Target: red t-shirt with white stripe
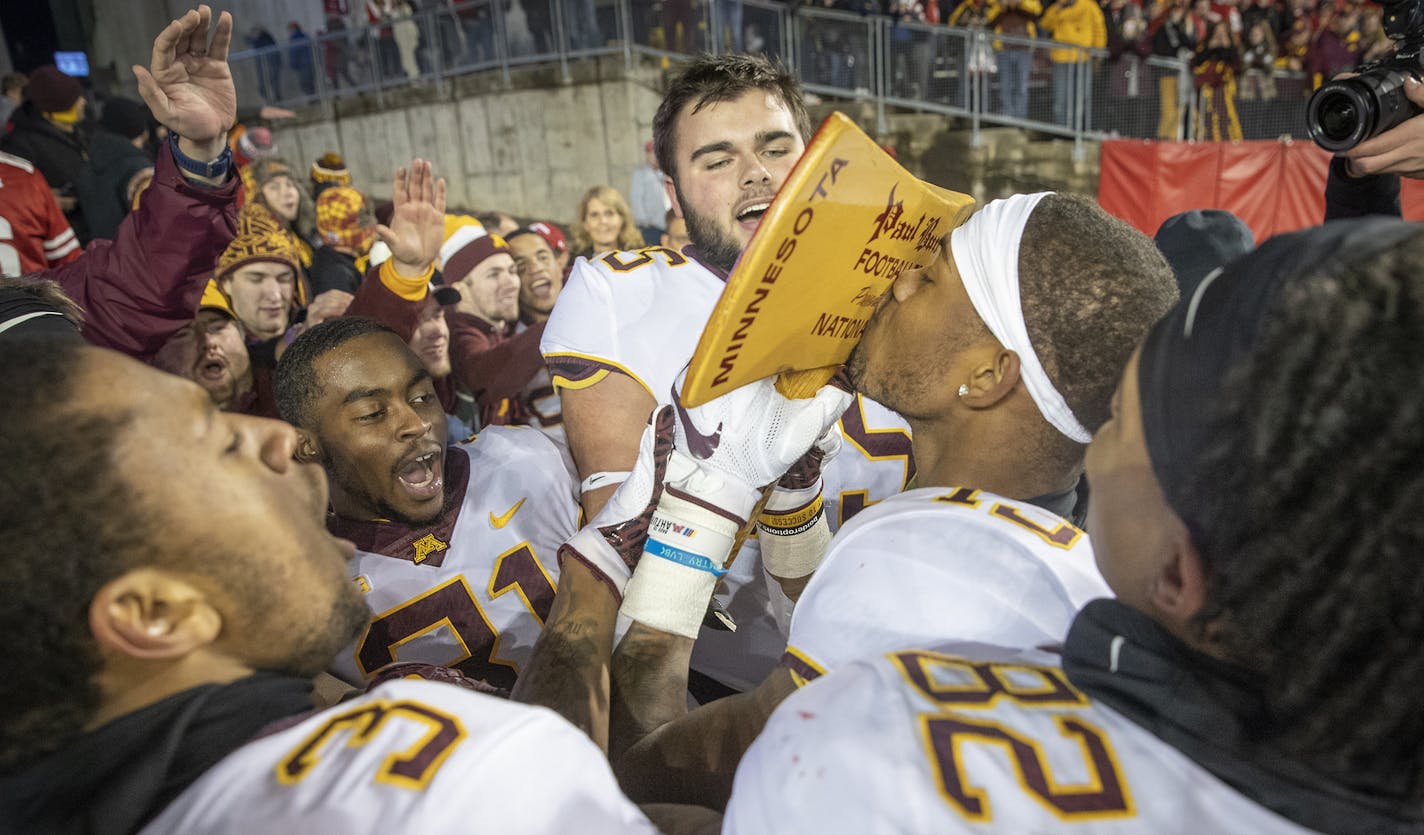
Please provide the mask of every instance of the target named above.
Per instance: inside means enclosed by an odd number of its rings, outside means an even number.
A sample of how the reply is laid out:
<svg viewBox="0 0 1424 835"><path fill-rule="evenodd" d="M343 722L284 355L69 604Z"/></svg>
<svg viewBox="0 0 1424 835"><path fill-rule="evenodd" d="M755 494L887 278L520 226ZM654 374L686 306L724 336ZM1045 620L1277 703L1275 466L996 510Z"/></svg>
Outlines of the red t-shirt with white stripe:
<svg viewBox="0 0 1424 835"><path fill-rule="evenodd" d="M46 181L31 163L19 157L0 152L0 275L17 276L72 262L82 253L79 242L64 216Z"/></svg>

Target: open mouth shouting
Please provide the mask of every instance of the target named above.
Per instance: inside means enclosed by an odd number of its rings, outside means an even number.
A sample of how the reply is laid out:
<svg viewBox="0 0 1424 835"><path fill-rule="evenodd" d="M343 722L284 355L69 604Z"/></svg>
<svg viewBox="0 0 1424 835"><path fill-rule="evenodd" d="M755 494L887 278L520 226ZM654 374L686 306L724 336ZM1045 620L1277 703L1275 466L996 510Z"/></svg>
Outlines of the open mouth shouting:
<svg viewBox="0 0 1424 835"><path fill-rule="evenodd" d="M750 233L756 229L772 202L772 196L762 196L745 201L738 206L734 213L734 218L741 228Z"/></svg>
<svg viewBox="0 0 1424 835"><path fill-rule="evenodd" d="M201 381L216 382L222 380L228 373L228 363L224 357L216 355L210 355L201 360L196 367L196 375Z"/></svg>
<svg viewBox="0 0 1424 835"><path fill-rule="evenodd" d="M424 503L443 496L443 449L437 446L423 446L399 462L395 471L396 480L402 491L414 502Z"/></svg>

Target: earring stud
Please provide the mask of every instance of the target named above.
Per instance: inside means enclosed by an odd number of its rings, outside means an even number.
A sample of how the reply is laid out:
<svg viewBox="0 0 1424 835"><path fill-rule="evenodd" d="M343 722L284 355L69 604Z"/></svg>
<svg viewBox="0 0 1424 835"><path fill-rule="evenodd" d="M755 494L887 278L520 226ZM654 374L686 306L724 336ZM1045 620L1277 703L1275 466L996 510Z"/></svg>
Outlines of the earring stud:
<svg viewBox="0 0 1424 835"><path fill-rule="evenodd" d="M968 394L970 390L969 386L966 384L962 384L958 389L958 396L962 398Z"/></svg>

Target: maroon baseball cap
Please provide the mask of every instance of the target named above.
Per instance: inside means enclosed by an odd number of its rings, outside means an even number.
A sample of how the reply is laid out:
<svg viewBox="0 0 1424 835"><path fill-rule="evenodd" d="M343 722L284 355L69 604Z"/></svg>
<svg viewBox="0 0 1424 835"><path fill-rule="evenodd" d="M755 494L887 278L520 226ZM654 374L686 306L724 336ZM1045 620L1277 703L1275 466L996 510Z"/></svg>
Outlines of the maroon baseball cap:
<svg viewBox="0 0 1424 835"><path fill-rule="evenodd" d="M539 234L556 253L564 253L569 249L562 231L552 224L544 221L530 223L529 228Z"/></svg>

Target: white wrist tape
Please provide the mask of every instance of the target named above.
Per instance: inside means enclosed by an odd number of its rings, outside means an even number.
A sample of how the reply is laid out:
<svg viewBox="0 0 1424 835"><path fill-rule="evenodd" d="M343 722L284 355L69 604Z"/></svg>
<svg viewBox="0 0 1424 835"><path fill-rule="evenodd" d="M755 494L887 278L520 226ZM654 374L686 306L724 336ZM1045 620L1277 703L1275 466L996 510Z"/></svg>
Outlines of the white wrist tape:
<svg viewBox="0 0 1424 835"><path fill-rule="evenodd" d="M811 575L819 565L830 543L831 537L819 483L815 487L792 491L775 490L758 520L759 539L764 567L768 573L777 578L794 579Z"/></svg>
<svg viewBox="0 0 1424 835"><path fill-rule="evenodd" d="M654 513L641 559L626 587L621 613L650 627L696 639L716 582L723 574L738 528L736 522L701 505L665 491Z"/></svg>
<svg viewBox="0 0 1424 835"><path fill-rule="evenodd" d="M796 579L808 576L817 569L829 547L832 537L823 511L802 531L789 535L780 535L762 526L759 540L764 569L774 577L784 579Z"/></svg>
<svg viewBox="0 0 1424 835"><path fill-rule="evenodd" d="M823 479L818 478L815 484L809 487L797 490L791 490L778 486L771 493L762 511L762 515L775 514L783 514L809 505L823 494Z"/></svg>

